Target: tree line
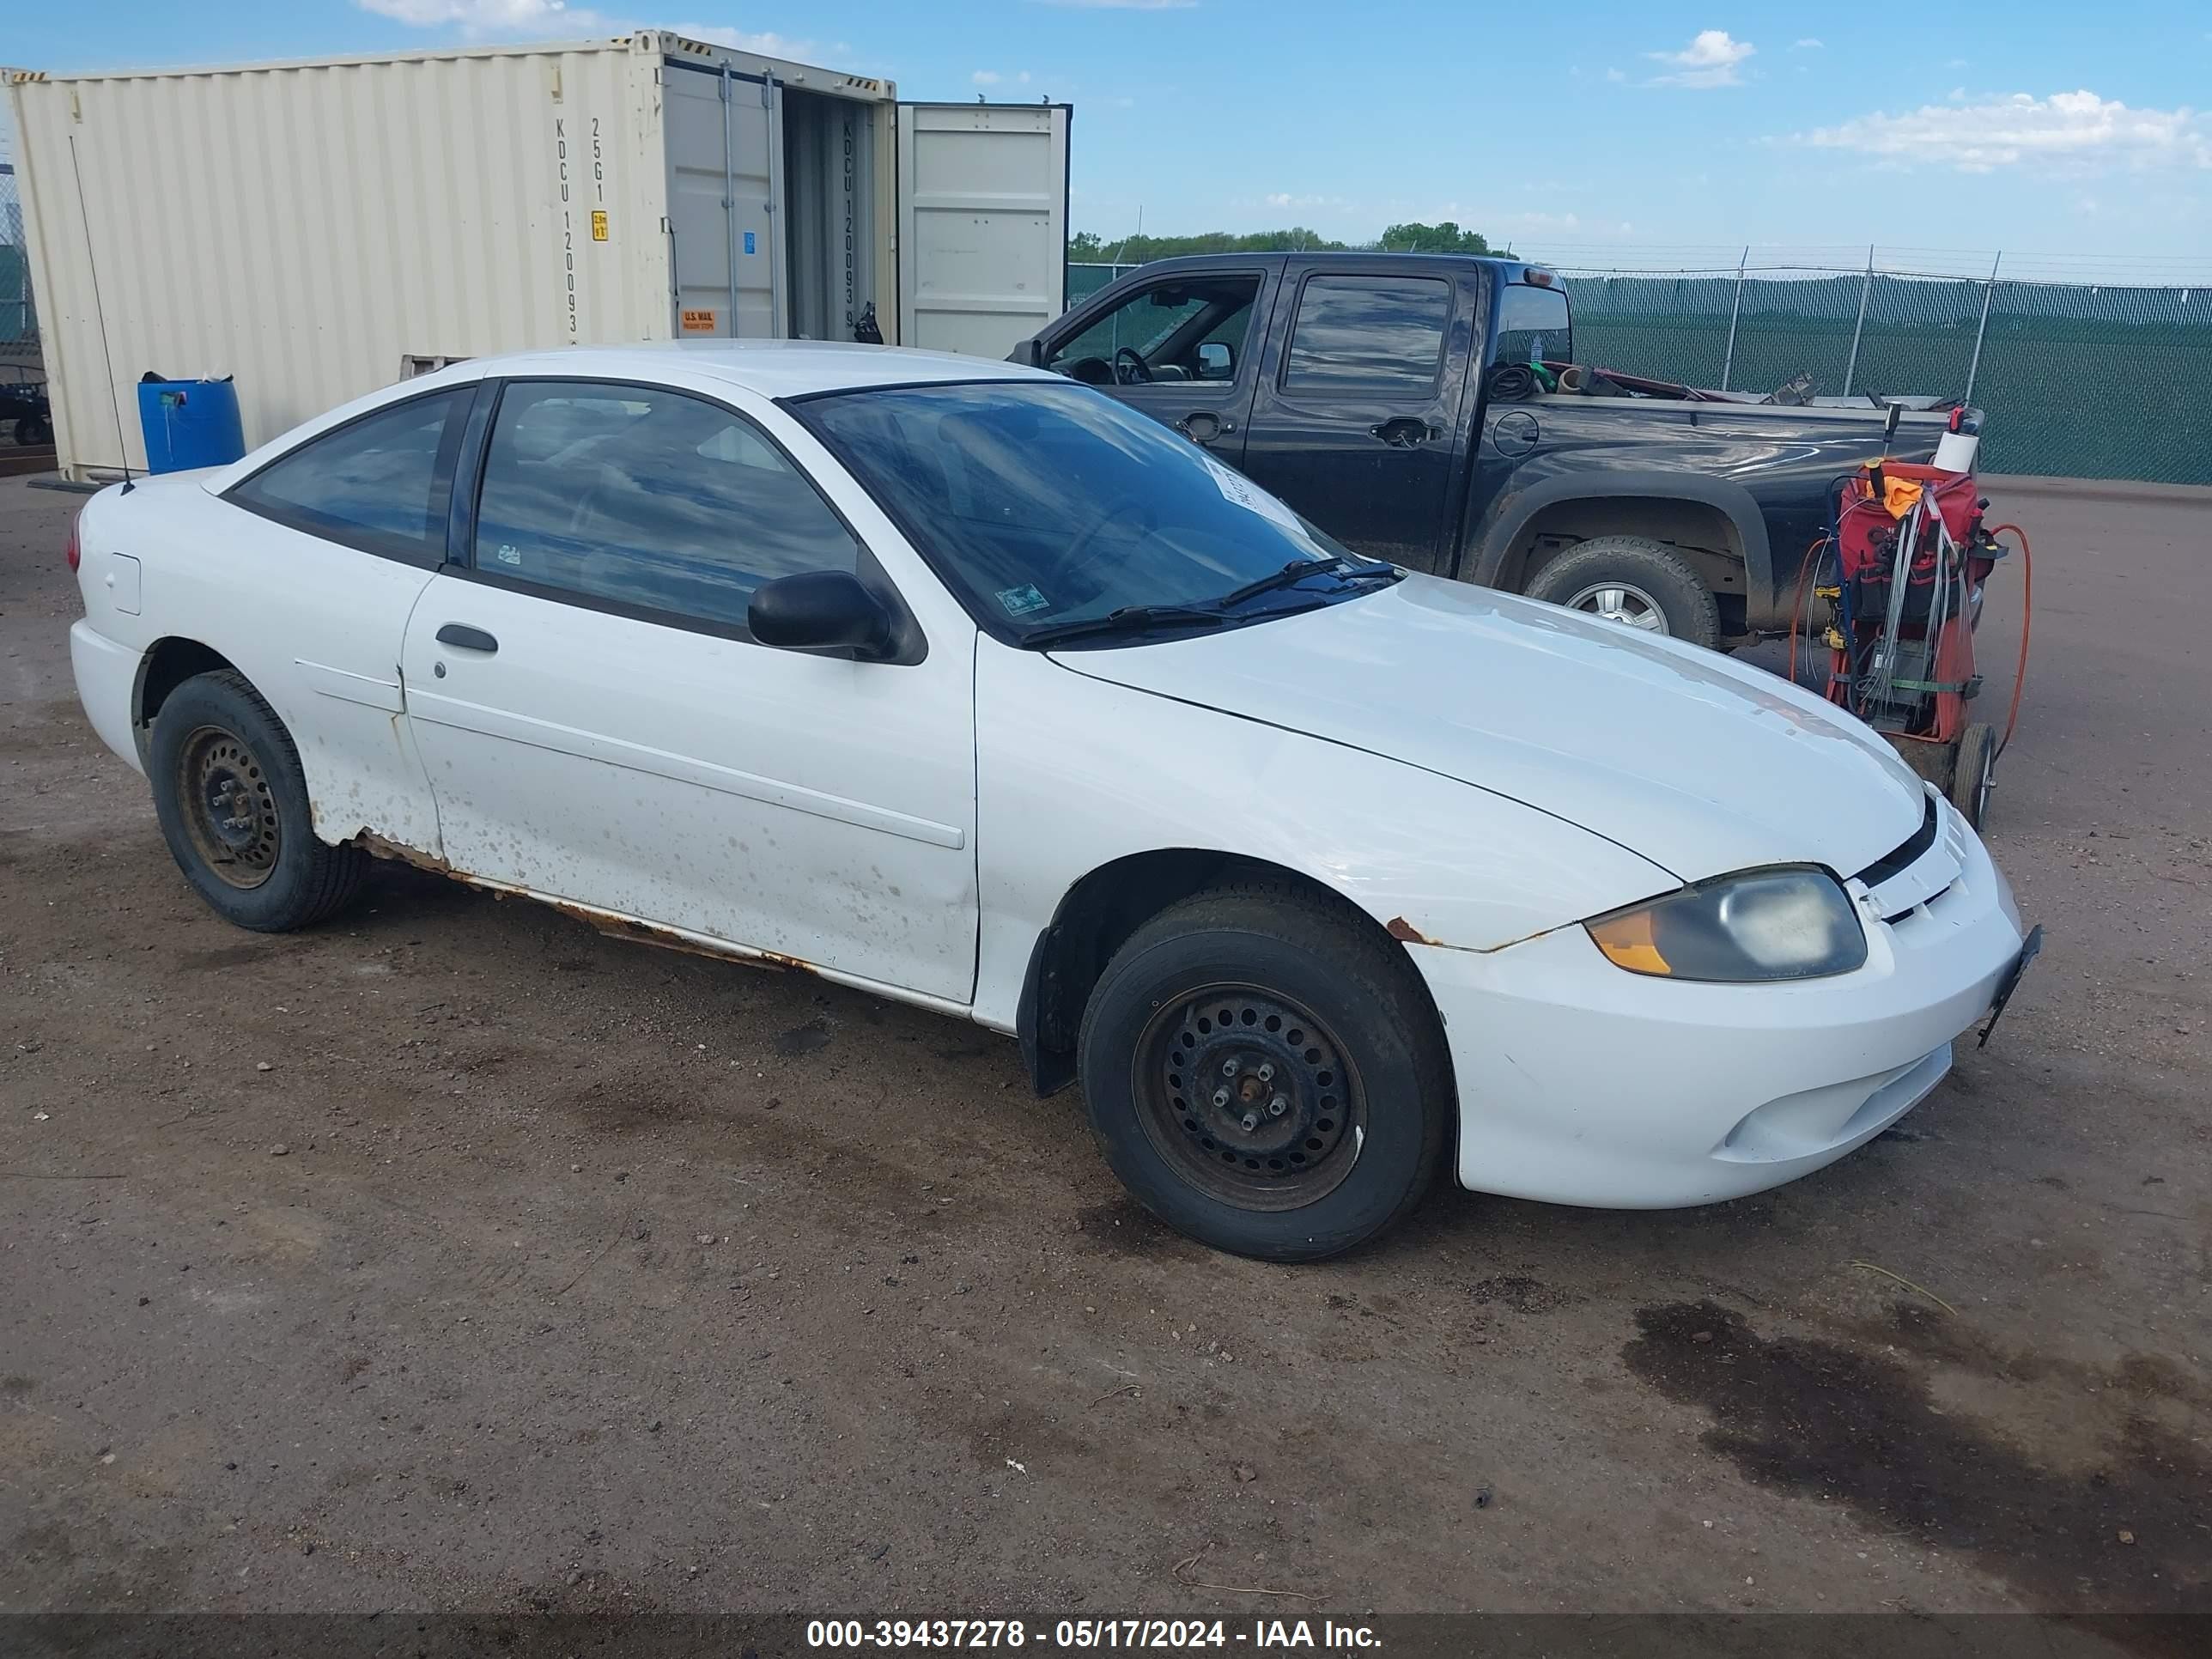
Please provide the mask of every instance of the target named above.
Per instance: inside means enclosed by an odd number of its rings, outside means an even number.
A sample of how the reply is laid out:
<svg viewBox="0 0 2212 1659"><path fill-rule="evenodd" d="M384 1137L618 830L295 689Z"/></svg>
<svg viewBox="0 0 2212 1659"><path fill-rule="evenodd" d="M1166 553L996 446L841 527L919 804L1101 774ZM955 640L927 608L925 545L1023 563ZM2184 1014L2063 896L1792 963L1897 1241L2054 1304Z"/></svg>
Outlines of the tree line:
<svg viewBox="0 0 2212 1659"><path fill-rule="evenodd" d="M1486 255L1510 253L1510 246L1493 247L1480 234L1449 221L1431 224L1415 222L1389 225L1373 242L1348 243L1301 227L1245 234L1219 231L1175 236L1133 235L1113 240L1086 230L1070 237L1067 258L1075 263L1137 264L1191 254L1245 252L1377 251L1396 252L1429 252Z"/></svg>

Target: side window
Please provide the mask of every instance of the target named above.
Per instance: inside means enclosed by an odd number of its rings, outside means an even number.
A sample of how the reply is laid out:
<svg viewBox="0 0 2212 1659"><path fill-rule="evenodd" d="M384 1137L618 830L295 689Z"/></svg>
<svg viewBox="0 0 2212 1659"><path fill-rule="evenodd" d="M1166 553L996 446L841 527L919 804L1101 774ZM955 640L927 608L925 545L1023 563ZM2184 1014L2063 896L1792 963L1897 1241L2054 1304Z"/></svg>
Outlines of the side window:
<svg viewBox="0 0 2212 1659"><path fill-rule="evenodd" d="M509 384L499 404L483 473L472 557L476 568L622 605L742 630L752 592L765 580L805 571L858 569L859 545L809 480L746 419L720 406L666 388L584 382Z"/></svg>
<svg viewBox="0 0 2212 1659"><path fill-rule="evenodd" d="M1311 276L1302 289L1282 381L1285 390L1327 394L1425 395L1435 388L1452 306L1449 284L1435 278L1346 275Z"/></svg>
<svg viewBox="0 0 2212 1659"><path fill-rule="evenodd" d="M1176 380L1233 379L1246 356L1254 305L1261 283L1258 275L1226 275L1166 281L1139 290L1056 348L1046 367L1078 380L1094 385L1125 385Z"/></svg>
<svg viewBox="0 0 2212 1659"><path fill-rule="evenodd" d="M307 533L386 556L434 564L443 556L454 453L459 445L464 411L474 388L417 398L383 410L311 441L258 472L228 492L233 502Z"/></svg>
<svg viewBox="0 0 2212 1659"><path fill-rule="evenodd" d="M1572 361L1569 306L1565 295L1558 289L1511 283L1498 289L1498 341L1493 362L1501 364Z"/></svg>

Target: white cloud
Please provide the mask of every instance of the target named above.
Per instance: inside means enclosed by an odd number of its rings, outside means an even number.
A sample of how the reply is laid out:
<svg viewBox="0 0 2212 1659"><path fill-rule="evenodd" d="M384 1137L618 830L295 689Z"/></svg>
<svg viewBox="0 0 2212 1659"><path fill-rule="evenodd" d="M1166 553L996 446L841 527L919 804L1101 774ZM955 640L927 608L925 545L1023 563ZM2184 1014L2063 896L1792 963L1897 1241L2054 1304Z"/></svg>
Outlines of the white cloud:
<svg viewBox="0 0 2212 1659"><path fill-rule="evenodd" d="M1619 83L1626 82L1628 77L1623 71L1617 68L1609 68L1605 71L1604 78L1607 82Z"/></svg>
<svg viewBox="0 0 2212 1659"><path fill-rule="evenodd" d="M977 70L971 76L971 82L974 85L987 87L998 84L1002 78L998 72L986 70Z"/></svg>
<svg viewBox="0 0 2212 1659"><path fill-rule="evenodd" d="M2134 108L2083 89L2039 99L2025 93L1976 102L1929 106L1897 114L1881 112L1798 136L1798 142L1817 147L1853 151L1904 164L1946 164L1964 172L1984 172L2025 162L2081 168L2176 166L2212 169L2212 124L2187 106L2167 111Z"/></svg>
<svg viewBox="0 0 2212 1659"><path fill-rule="evenodd" d="M470 34L598 30L604 21L595 11L567 4L565 0L356 0L361 9L416 27L457 27Z"/></svg>
<svg viewBox="0 0 2212 1659"><path fill-rule="evenodd" d="M1645 54L1650 59L1670 66L1670 71L1654 77L1651 84L1696 88L1708 88L1741 84L1741 67L1757 50L1752 43L1736 40L1724 29L1705 29L1695 35L1686 48L1674 52L1656 52Z"/></svg>
<svg viewBox="0 0 2212 1659"><path fill-rule="evenodd" d="M1808 37L1797 40L1793 44L1791 51L1810 51L1825 49L1825 42L1820 39Z"/></svg>

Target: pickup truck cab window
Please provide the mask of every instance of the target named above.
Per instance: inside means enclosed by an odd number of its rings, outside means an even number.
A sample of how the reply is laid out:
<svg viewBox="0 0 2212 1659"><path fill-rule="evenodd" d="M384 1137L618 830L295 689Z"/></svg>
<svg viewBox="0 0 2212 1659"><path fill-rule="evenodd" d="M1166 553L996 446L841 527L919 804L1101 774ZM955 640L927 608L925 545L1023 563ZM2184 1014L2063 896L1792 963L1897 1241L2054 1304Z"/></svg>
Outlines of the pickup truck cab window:
<svg viewBox="0 0 2212 1659"><path fill-rule="evenodd" d="M805 477L752 422L724 406L665 387L591 382L516 382L506 387L494 420L476 516L473 561L477 572L655 617L742 631L752 592L766 580L807 571L857 572L860 552L854 536Z"/></svg>
<svg viewBox="0 0 2212 1659"><path fill-rule="evenodd" d="M1354 392L1424 392L1436 386L1452 307L1452 285L1437 278L1321 275L1308 278L1301 291L1282 380L1285 391L1331 395Z"/></svg>
<svg viewBox="0 0 2212 1659"><path fill-rule="evenodd" d="M1497 301L1497 344L1492 361L1498 364L1573 361L1569 305L1565 294L1559 289L1521 283L1500 284Z"/></svg>
<svg viewBox="0 0 2212 1659"><path fill-rule="evenodd" d="M227 496L233 503L287 526L348 547L415 563L434 565L443 556L447 507L463 417L474 388L433 394L382 409L310 440L236 485Z"/></svg>

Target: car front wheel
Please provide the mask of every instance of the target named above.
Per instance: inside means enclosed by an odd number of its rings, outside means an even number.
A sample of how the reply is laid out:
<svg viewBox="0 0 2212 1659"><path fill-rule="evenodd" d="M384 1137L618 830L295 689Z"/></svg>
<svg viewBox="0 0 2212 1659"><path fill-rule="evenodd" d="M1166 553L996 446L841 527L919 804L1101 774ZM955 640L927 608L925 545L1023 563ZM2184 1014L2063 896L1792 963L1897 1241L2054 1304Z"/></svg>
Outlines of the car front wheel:
<svg viewBox="0 0 2212 1659"><path fill-rule="evenodd" d="M1177 903L1138 928L1106 967L1087 1006L1080 1042L1081 1076L1091 1125L1107 1159L1135 1198L1169 1224L1218 1250L1284 1262L1334 1256L1383 1232L1414 1206L1442 1163L1452 1104L1449 1063L1432 1007L1405 951L1361 919L1294 890L1259 886L1218 890Z"/></svg>

